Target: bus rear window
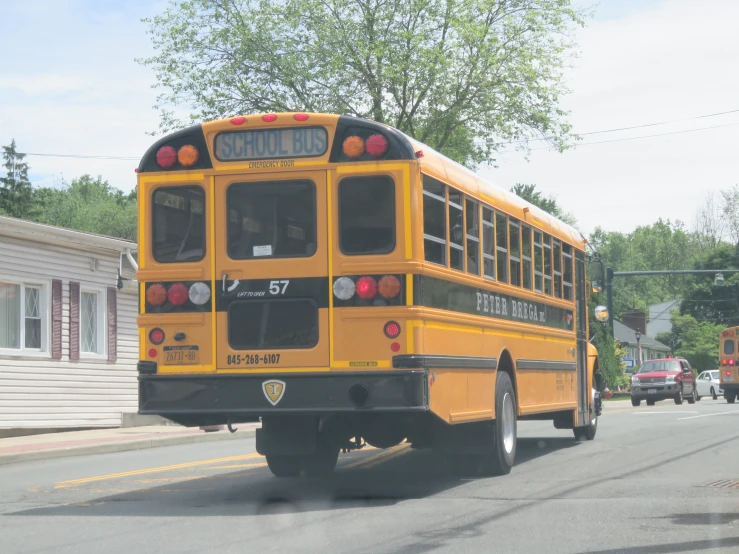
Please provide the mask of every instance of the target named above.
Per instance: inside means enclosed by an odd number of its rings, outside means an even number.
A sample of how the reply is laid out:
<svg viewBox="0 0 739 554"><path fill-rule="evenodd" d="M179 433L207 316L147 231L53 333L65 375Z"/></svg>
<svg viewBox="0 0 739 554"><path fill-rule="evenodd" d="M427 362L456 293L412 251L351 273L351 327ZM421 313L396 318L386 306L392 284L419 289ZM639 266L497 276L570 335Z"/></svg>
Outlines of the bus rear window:
<svg viewBox="0 0 739 554"><path fill-rule="evenodd" d="M723 348L723 353L726 355L730 355L734 354L735 348L734 341L732 340L725 340Z"/></svg>
<svg viewBox="0 0 739 554"><path fill-rule="evenodd" d="M314 182L306 180L292 180L249 183L237 183L230 186L227 192L228 224L228 254L231 259L249 259L287 257L311 257L316 251L316 204Z"/></svg>
<svg viewBox="0 0 739 554"><path fill-rule="evenodd" d="M162 187L154 191L152 202L152 241L152 254L155 260L162 263L199 261L205 256L205 201L203 188L199 186Z"/></svg>
<svg viewBox="0 0 739 554"><path fill-rule="evenodd" d="M393 180L390 176L379 175L373 176L344 178L339 184L338 194L339 204L339 239L342 252L349 255L374 254L385 254L394 250L396 241L395 234L395 189Z"/></svg>

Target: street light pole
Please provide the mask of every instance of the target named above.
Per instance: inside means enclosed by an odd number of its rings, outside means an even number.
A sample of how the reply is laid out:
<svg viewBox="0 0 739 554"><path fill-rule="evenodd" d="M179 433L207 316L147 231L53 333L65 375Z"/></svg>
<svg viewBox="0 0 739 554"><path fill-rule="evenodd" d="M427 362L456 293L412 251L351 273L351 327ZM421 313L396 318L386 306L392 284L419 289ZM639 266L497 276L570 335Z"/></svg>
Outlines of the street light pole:
<svg viewBox="0 0 739 554"><path fill-rule="evenodd" d="M639 330L635 330L635 335L637 343L637 358L638 356L639 367L641 366L642 362L642 358L640 348L640 343L641 333Z"/></svg>

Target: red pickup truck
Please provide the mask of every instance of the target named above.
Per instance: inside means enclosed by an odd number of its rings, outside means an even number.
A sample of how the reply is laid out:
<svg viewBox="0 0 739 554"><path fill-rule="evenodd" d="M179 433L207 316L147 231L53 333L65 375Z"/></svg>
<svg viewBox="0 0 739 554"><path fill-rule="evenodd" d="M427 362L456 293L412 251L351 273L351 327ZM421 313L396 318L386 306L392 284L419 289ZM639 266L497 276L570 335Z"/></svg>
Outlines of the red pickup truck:
<svg viewBox="0 0 739 554"><path fill-rule="evenodd" d="M652 406L657 400L674 399L675 404L682 404L684 398L692 405L697 399L696 380L695 375L687 360L680 358L650 360L643 363L638 372L633 375L631 381L631 401L633 406L639 406L642 400L646 400L648 406Z"/></svg>

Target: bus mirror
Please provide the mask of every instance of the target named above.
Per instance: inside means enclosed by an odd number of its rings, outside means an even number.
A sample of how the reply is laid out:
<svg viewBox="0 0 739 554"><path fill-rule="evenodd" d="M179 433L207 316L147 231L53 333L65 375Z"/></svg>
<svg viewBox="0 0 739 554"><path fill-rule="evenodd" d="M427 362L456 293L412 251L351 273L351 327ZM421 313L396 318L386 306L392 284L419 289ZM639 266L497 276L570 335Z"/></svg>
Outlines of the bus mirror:
<svg viewBox="0 0 739 554"><path fill-rule="evenodd" d="M609 317L608 309L604 306L597 306L595 309L594 314L597 321L604 323L608 321Z"/></svg>
<svg viewBox="0 0 739 554"><path fill-rule="evenodd" d="M593 280L591 284L590 290L594 293L600 293L604 290L602 286L601 281L595 280Z"/></svg>
<svg viewBox="0 0 739 554"><path fill-rule="evenodd" d="M603 390L603 377L601 373L597 372L593 374L596 390L601 391Z"/></svg>

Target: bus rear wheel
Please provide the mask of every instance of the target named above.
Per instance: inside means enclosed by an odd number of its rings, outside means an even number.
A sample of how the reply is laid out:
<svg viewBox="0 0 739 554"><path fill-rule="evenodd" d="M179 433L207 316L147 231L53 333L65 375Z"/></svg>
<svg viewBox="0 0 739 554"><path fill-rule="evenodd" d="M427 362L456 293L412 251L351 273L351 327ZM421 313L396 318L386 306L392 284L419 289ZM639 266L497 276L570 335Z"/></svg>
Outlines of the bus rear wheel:
<svg viewBox="0 0 739 554"><path fill-rule="evenodd" d="M734 392L728 392L728 391L724 393L727 403L732 404L736 401L736 396Z"/></svg>
<svg viewBox="0 0 739 554"><path fill-rule="evenodd" d="M334 471L338 458L339 448L323 442L319 440L314 452L310 454L292 455L284 455L266 454L267 465L274 476L282 478L297 477L303 474L307 477L325 477L329 475Z"/></svg>
<svg viewBox="0 0 739 554"><path fill-rule="evenodd" d="M486 473L497 475L504 475L510 473L515 460L517 437L517 415L515 394L510 377L506 372L498 371L496 378L495 405L496 419L492 427L492 438L491 451L486 455L485 466Z"/></svg>
<svg viewBox="0 0 739 554"><path fill-rule="evenodd" d="M300 456L282 455L267 454L266 457L267 465L274 476L282 478L299 477L302 467Z"/></svg>

